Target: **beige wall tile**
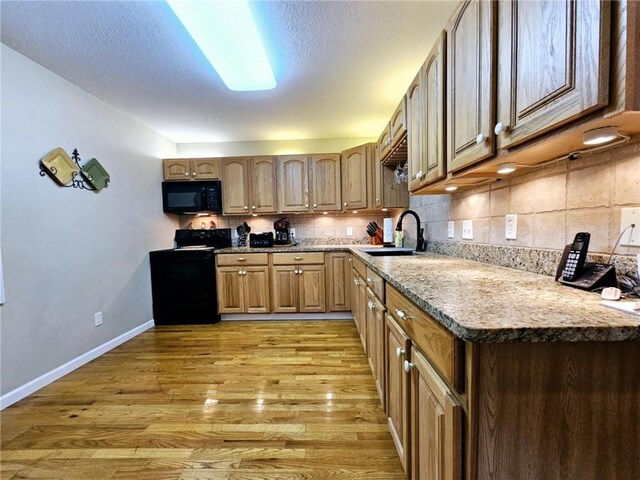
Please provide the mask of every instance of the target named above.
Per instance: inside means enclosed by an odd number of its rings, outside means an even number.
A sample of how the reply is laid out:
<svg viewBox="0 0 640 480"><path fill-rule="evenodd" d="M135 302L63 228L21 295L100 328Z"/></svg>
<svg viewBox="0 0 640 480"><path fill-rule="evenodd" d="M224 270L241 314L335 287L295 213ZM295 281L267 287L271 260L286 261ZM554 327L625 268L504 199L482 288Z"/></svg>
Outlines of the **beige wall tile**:
<svg viewBox="0 0 640 480"><path fill-rule="evenodd" d="M612 204L619 205L640 205L640 154L636 154L617 161L615 165L614 196L612 200Z"/></svg>
<svg viewBox="0 0 640 480"><path fill-rule="evenodd" d="M614 171L608 163L591 167L568 172L567 208L571 209L577 208L609 206L614 186Z"/></svg>
<svg viewBox="0 0 640 480"><path fill-rule="evenodd" d="M535 212L542 212L564 210L566 207L566 175L557 175L535 179L533 183L533 200Z"/></svg>
<svg viewBox="0 0 640 480"><path fill-rule="evenodd" d="M489 243L495 245L506 245L514 241L509 241L505 239L505 221L504 216L498 216L490 218L490 236Z"/></svg>
<svg viewBox="0 0 640 480"><path fill-rule="evenodd" d="M533 246L533 227L535 214L523 214L517 216L517 238L515 241L511 240L507 241L511 244L515 243L515 245L520 246L528 247Z"/></svg>
<svg viewBox="0 0 640 480"><path fill-rule="evenodd" d="M531 182L515 185L511 187L511 193L510 197L511 205L511 213L522 214L530 213L534 212L534 198L536 194L534 186L534 181Z"/></svg>
<svg viewBox="0 0 640 480"><path fill-rule="evenodd" d="M471 219L487 217L490 215L490 192L488 191L483 192L463 197L460 205L460 209L458 213L460 219Z"/></svg>
<svg viewBox="0 0 640 480"><path fill-rule="evenodd" d="M588 232L591 234L589 248L589 252L610 253L612 245L609 245L609 229L610 213L608 208L597 208L595 209L585 209L571 210L567 212L566 244L572 243L576 233L581 232Z"/></svg>
<svg viewBox="0 0 640 480"><path fill-rule="evenodd" d="M473 241L477 243L490 243L490 218L480 218L473 220Z"/></svg>
<svg viewBox="0 0 640 480"><path fill-rule="evenodd" d="M490 191L490 214L492 217L497 216L503 216L511 211L511 200L510 187Z"/></svg>
<svg viewBox="0 0 640 480"><path fill-rule="evenodd" d="M543 248L554 248L558 249L563 248L565 244L566 218L566 211L554 212L536 213L533 222L533 246Z"/></svg>

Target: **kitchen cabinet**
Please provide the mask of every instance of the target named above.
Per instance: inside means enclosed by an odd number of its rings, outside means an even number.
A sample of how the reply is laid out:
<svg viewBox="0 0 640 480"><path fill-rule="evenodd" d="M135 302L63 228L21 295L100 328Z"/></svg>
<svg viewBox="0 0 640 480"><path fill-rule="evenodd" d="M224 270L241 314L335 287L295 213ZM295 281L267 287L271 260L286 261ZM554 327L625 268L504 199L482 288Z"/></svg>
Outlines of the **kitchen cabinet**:
<svg viewBox="0 0 640 480"><path fill-rule="evenodd" d="M364 281L357 271L353 268L352 275L352 292L351 296L352 302L352 312L355 322L365 354L367 353L367 338L366 325L367 305L366 286Z"/></svg>
<svg viewBox="0 0 640 480"><path fill-rule="evenodd" d="M307 253L291 254L273 253L272 282L273 306L273 313L317 313L326 311L325 276L324 253Z"/></svg>
<svg viewBox="0 0 640 480"><path fill-rule="evenodd" d="M377 141L376 146L378 150L379 157L381 160L385 158L391 151L391 139L392 141L390 126L388 123L384 128Z"/></svg>
<svg viewBox="0 0 640 480"><path fill-rule="evenodd" d="M216 158L200 158L198 159L166 159L163 161L164 177L165 181L178 180L199 180L220 179L220 170L219 163L220 159Z"/></svg>
<svg viewBox="0 0 640 480"><path fill-rule="evenodd" d="M448 128L447 150L448 170L453 172L490 157L495 153L495 138L493 131L495 120L495 38L497 23L497 3L489 0L464 0L447 25L447 106Z"/></svg>
<svg viewBox="0 0 640 480"><path fill-rule="evenodd" d="M368 208L368 198L369 193L368 184L372 184L368 176L372 173L369 164L372 157L372 144L365 144L343 151L341 155L342 163L342 193L343 209L350 210L364 209Z"/></svg>
<svg viewBox="0 0 640 480"><path fill-rule="evenodd" d="M309 195L309 175L308 171L309 159L308 155L286 155L278 157L279 195L279 211L283 213L296 212L306 212L310 211Z"/></svg>
<svg viewBox="0 0 640 480"><path fill-rule="evenodd" d="M217 279L218 307L219 313L270 313L270 291L268 254L218 254L216 258L217 267L216 271Z"/></svg>
<svg viewBox="0 0 640 480"><path fill-rule="evenodd" d="M508 148L589 113L608 104L609 80L609 61L610 17L611 1L584 1L562 0L533 2L521 1L498 2L498 17L500 21L498 33L498 88L497 119L493 131L497 136L497 148Z"/></svg>
<svg viewBox="0 0 640 480"><path fill-rule="evenodd" d="M404 368L404 361L408 359L410 354L410 339L390 315L385 315L385 332L384 336L386 343L387 358L386 365L386 403L389 428L405 472L410 474L409 453L409 386L408 376Z"/></svg>
<svg viewBox="0 0 640 480"><path fill-rule="evenodd" d="M446 32L442 31L427 58L421 70L420 75L419 87L421 91L416 100L416 107L420 110L414 115L421 116L419 123L421 127L415 134L421 137L415 141L421 143L417 150L422 153L418 156L412 157L409 174L410 179L409 190L415 191L425 185L440 179L446 175L445 136L445 101L444 97L445 85L445 62Z"/></svg>
<svg viewBox="0 0 640 480"><path fill-rule="evenodd" d="M418 173L423 170L423 120L422 105L424 101L422 89L422 68L413 80L408 89L406 95L406 116L408 136L407 147L407 155L409 180L408 189L413 191L422 184L422 175Z"/></svg>
<svg viewBox="0 0 640 480"><path fill-rule="evenodd" d="M462 479L462 410L461 405L421 352L412 347L410 356L411 360L403 362L403 366L410 374L410 415L409 419L411 435L411 480L429 480L434 479L453 480Z"/></svg>
<svg viewBox="0 0 640 480"><path fill-rule="evenodd" d="M231 157L222 159L223 203L223 213L231 215L236 214L267 213L277 213L277 204L276 157L270 156L262 156L258 157Z"/></svg>
<svg viewBox="0 0 640 480"><path fill-rule="evenodd" d="M350 254L343 252L331 252L325 254L326 283L327 303L327 310L331 312L351 311L351 269Z"/></svg>
<svg viewBox="0 0 640 480"><path fill-rule="evenodd" d="M310 156L311 210L320 212L327 211L340 211L342 207L341 204L341 163L340 154L319 154Z"/></svg>
<svg viewBox="0 0 640 480"><path fill-rule="evenodd" d="M385 368L384 361L385 353L384 326L385 308L383 303L374 292L371 288L366 288L367 306L366 315L366 319L367 353L371 370L383 409L385 408L385 392L384 388L385 382Z"/></svg>
<svg viewBox="0 0 640 480"><path fill-rule="evenodd" d="M406 123L406 97L403 97L393 114L390 120L389 125L391 147L395 147L400 142L407 132Z"/></svg>
<svg viewBox="0 0 640 480"><path fill-rule="evenodd" d="M372 175L372 204L373 208L407 208L409 205L409 191L404 183L400 184L396 183L395 176L396 164L383 164L380 160L378 149L376 144L374 158L371 163Z"/></svg>

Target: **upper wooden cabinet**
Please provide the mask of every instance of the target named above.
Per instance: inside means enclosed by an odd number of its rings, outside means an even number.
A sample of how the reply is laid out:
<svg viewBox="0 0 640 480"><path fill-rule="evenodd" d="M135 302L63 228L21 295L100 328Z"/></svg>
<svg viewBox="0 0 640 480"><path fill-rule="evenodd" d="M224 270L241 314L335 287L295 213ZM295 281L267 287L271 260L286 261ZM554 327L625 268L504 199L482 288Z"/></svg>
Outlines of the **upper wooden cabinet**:
<svg viewBox="0 0 640 480"><path fill-rule="evenodd" d="M391 146L395 146L404 136L407 131L406 120L406 98L403 97L391 118L389 124L390 142Z"/></svg>
<svg viewBox="0 0 640 480"><path fill-rule="evenodd" d="M495 39L497 15L497 4L489 0L464 0L447 26L447 66L448 77L447 81L448 149L448 171L455 171L474 163L492 156L495 152L495 137L493 133L495 114Z"/></svg>
<svg viewBox="0 0 640 480"><path fill-rule="evenodd" d="M286 155L278 157L279 195L279 212L308 212L310 208L309 199L309 183L308 179L309 175L308 170L309 159L307 155Z"/></svg>
<svg viewBox="0 0 640 480"><path fill-rule="evenodd" d="M378 154L380 159L384 159L391 150L391 141L392 137L391 136L390 126L388 123L384 128L378 139L377 144Z"/></svg>
<svg viewBox="0 0 640 480"><path fill-rule="evenodd" d="M446 174L445 117L445 67L446 31L442 31L427 58L419 74L411 85L407 97L411 99L409 110L411 114L409 121L410 128L409 155L409 190L414 191L431 182L443 178Z"/></svg>
<svg viewBox="0 0 640 480"><path fill-rule="evenodd" d="M276 157L268 156L262 157L233 157L221 159L223 190L223 214L277 213L276 182Z"/></svg>
<svg viewBox="0 0 640 480"><path fill-rule="evenodd" d="M166 159L163 161L164 179L168 181L173 180L203 180L216 179L220 178L219 158L201 158L199 159Z"/></svg>
<svg viewBox="0 0 640 480"><path fill-rule="evenodd" d="M497 121L494 127L498 148L510 147L604 106L608 103L610 17L611 1L591 1L555 0L551 1L508 1L498 2L498 17L500 21L498 36L498 90Z"/></svg>
<svg viewBox="0 0 640 480"><path fill-rule="evenodd" d="M311 211L341 211L341 167L340 154L319 154L310 156L310 170L309 170L311 189Z"/></svg>
<svg viewBox="0 0 640 480"><path fill-rule="evenodd" d="M342 195L343 207L345 210L358 209L366 209L368 206L368 194L369 196L368 184L372 184L368 177L372 173L369 167L370 158L372 158L372 144L365 144L343 151L342 154Z"/></svg>

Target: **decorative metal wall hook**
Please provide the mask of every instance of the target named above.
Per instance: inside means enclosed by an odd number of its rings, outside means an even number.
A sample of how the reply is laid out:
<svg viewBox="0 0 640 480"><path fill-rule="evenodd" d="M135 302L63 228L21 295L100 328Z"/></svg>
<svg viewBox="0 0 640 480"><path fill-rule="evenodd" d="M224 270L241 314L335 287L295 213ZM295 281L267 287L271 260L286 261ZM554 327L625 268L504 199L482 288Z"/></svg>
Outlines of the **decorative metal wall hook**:
<svg viewBox="0 0 640 480"><path fill-rule="evenodd" d="M77 149L73 150L70 158L62 148L57 148L44 157L40 163L39 167L40 171L39 176L50 176L62 186L66 188L73 188L97 191L108 187L110 179L109 175L99 162L94 158L91 159L82 166L80 165L81 159ZM84 180L78 178L78 173L82 173Z"/></svg>

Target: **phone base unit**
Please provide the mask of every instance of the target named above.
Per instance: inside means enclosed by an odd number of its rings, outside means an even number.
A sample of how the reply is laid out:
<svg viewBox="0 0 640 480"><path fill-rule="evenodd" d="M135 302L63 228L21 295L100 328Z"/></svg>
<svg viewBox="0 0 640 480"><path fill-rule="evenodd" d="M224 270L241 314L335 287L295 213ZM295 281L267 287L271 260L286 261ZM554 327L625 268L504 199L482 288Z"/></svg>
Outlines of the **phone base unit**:
<svg viewBox="0 0 640 480"><path fill-rule="evenodd" d="M613 265L600 263L585 263L579 276L573 280L567 280L562 277L556 279L562 284L585 290L592 290L605 287L617 287L617 282L615 268Z"/></svg>

